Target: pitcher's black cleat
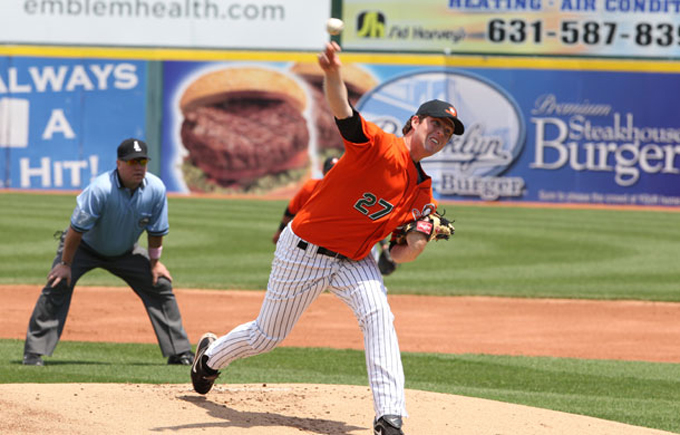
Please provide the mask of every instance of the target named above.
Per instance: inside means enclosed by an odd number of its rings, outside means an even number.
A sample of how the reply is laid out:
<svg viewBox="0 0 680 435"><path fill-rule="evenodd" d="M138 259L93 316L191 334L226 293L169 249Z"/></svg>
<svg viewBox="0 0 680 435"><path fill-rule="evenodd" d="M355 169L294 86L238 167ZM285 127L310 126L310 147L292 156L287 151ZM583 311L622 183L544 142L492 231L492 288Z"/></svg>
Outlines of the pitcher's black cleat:
<svg viewBox="0 0 680 435"><path fill-rule="evenodd" d="M196 355L191 370L191 378L194 390L200 394L207 394L212 387L215 381L219 376L219 372L207 366L207 362L208 358L205 354L205 352L212 342L218 338L213 333L205 333L200 339L197 346Z"/></svg>
<svg viewBox="0 0 680 435"><path fill-rule="evenodd" d="M404 435L404 433L401 429L402 425L402 420L400 416L392 415L385 415L377 419L374 423L374 435Z"/></svg>

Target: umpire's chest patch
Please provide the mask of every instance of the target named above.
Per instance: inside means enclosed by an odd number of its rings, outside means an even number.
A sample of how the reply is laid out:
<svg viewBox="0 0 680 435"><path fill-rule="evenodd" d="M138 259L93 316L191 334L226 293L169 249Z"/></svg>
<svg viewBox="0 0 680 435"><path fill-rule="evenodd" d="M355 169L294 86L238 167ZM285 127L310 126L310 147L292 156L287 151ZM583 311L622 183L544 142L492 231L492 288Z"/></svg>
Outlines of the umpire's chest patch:
<svg viewBox="0 0 680 435"><path fill-rule="evenodd" d="M139 219L138 224L139 228L141 228L142 229L147 227L150 221L150 219L148 216L144 216Z"/></svg>

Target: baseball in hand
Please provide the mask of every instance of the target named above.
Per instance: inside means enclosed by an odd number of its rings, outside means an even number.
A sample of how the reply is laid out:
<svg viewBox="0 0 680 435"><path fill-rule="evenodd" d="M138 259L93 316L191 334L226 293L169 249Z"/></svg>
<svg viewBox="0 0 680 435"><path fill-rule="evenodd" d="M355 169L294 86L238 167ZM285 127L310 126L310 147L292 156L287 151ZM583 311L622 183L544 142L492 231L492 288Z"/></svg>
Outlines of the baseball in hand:
<svg viewBox="0 0 680 435"><path fill-rule="evenodd" d="M344 27L344 22L341 20L337 18L329 18L326 23L326 28L327 32L331 35L338 35L343 31Z"/></svg>

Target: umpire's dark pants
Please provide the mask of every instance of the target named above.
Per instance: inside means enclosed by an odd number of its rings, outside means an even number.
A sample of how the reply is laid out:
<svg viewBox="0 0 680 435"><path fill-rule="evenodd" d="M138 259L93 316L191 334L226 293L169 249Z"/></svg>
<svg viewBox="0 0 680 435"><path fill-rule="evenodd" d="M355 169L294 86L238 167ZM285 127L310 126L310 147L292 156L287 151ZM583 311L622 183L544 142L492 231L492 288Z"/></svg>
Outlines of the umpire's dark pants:
<svg viewBox="0 0 680 435"><path fill-rule="evenodd" d="M191 350L191 345L184 329L178 305L170 281L164 277L160 278L154 287L147 250L138 246L129 252L117 257L102 257L82 241L73 258L71 282L70 287L64 279L53 288L48 284L44 287L31 316L25 343L24 353L33 353L43 355L52 355L64 328L74 288L79 278L92 269L100 267L123 279L142 300L152 324L163 355L167 357ZM53 268L61 259L64 240L63 234L53 264Z"/></svg>

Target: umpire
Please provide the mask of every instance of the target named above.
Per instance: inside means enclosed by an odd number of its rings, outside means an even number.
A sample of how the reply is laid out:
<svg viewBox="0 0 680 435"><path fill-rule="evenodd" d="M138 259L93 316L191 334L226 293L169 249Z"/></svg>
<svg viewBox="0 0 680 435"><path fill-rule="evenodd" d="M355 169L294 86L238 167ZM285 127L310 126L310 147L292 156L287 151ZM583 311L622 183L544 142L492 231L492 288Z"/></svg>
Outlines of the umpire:
<svg viewBox="0 0 680 435"><path fill-rule="evenodd" d="M160 261L163 237L169 232L167 198L164 184L158 177L147 172L148 155L147 146L143 141L133 138L122 141L117 150L117 168L98 176L77 198L77 204L70 220L70 227L63 232L47 283L38 299L29 322L24 351L23 365L44 366L43 355L51 356L63 331L75 285L80 277L92 269L102 268L124 280L142 300L152 324L163 355L168 358L168 364L191 365L194 356L186 333L183 327L180 312L172 287L170 273ZM149 250L137 245L139 237L146 229Z"/></svg>

